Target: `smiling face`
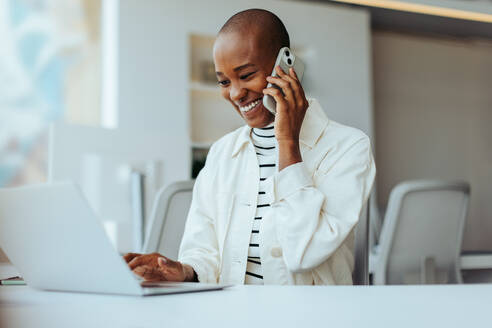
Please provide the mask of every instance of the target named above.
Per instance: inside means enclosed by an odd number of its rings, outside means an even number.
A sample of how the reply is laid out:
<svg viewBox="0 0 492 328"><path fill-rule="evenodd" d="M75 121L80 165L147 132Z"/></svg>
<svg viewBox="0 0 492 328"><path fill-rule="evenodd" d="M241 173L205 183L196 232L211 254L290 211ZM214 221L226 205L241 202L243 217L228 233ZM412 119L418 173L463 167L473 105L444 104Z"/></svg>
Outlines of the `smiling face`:
<svg viewBox="0 0 492 328"><path fill-rule="evenodd" d="M271 74L275 61L276 57L273 53L268 43L262 40L261 33L256 29L251 29L245 32L231 32L220 34L215 42L213 54L216 72L222 96L232 104L236 110L250 127L260 128L267 125L274 121L274 115L264 107L262 101L263 95L262 91L266 88L267 84L266 77Z"/></svg>

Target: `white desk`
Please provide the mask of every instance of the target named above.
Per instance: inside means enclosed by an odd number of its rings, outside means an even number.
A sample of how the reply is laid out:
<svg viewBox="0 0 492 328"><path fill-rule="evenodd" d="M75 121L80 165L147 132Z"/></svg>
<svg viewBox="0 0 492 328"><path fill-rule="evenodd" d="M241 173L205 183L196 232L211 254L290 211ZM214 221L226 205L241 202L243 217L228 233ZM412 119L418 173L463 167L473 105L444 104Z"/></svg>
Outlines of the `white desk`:
<svg viewBox="0 0 492 328"><path fill-rule="evenodd" d="M45 292L37 291L24 286L0 286L0 327L190 327L272 327L331 327L335 328L358 327L368 328L373 327L491 327L492 285L443 285L439 286L383 286L357 287L349 286L327 287L303 286L237 286L221 291L146 297L135 297Z"/></svg>

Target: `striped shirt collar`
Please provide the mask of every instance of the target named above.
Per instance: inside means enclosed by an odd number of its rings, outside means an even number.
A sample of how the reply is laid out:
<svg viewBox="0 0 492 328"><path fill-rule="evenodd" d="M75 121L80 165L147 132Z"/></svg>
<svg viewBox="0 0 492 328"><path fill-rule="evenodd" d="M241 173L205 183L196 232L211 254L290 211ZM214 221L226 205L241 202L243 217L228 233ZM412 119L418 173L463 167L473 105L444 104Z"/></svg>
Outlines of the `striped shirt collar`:
<svg viewBox="0 0 492 328"><path fill-rule="evenodd" d="M268 125L262 128L253 128L252 127L250 136L252 141L254 145L268 147L276 146L275 132L274 127L274 122L273 122Z"/></svg>
<svg viewBox="0 0 492 328"><path fill-rule="evenodd" d="M310 148L314 147L325 128L329 122L328 118L321 107L319 103L316 99L308 99L309 104L301 129L299 139L301 143ZM231 156L234 157L242 149L244 145L251 141L250 139L251 127L245 125L239 133L235 142Z"/></svg>
<svg viewBox="0 0 492 328"><path fill-rule="evenodd" d="M274 137L275 132L274 127L274 122L271 122L270 124L262 128L252 128L252 134L258 137L266 136L267 137Z"/></svg>

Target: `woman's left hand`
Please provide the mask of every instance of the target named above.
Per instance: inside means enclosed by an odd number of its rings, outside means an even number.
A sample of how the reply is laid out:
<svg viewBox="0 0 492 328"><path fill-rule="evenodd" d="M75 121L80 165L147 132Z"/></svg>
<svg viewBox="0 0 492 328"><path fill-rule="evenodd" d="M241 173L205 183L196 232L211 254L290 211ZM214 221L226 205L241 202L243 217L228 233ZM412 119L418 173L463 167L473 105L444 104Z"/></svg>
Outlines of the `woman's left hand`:
<svg viewBox="0 0 492 328"><path fill-rule="evenodd" d="M289 68L289 74L287 74L277 65L275 69L279 77L267 76L267 81L278 86L282 89L283 93L278 89L273 87L264 89L263 93L271 96L275 99L276 103L275 132L275 136L278 142L299 142L299 136L303 120L307 109L309 105L299 80L293 68Z"/></svg>

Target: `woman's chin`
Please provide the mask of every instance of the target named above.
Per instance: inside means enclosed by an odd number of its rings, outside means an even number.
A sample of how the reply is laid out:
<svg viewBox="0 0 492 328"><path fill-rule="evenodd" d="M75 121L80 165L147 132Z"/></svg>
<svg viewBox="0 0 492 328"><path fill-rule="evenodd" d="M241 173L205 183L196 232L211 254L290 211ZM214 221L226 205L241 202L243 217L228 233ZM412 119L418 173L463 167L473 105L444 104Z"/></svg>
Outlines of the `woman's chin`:
<svg viewBox="0 0 492 328"><path fill-rule="evenodd" d="M268 125L274 121L274 115L260 103L257 109L254 109L250 112L242 113L243 118L248 125L253 128L259 128L264 127Z"/></svg>

